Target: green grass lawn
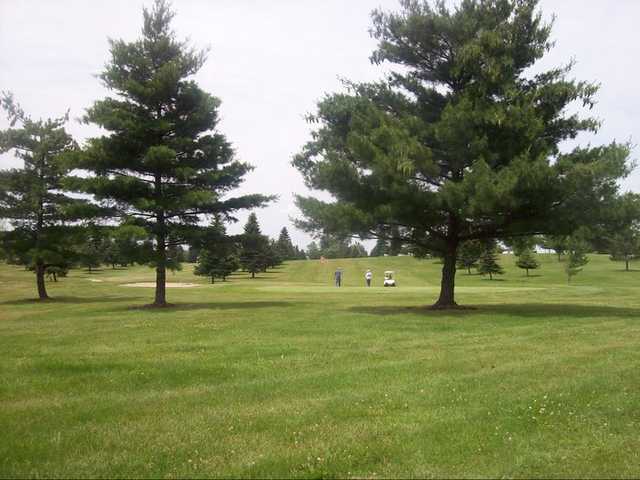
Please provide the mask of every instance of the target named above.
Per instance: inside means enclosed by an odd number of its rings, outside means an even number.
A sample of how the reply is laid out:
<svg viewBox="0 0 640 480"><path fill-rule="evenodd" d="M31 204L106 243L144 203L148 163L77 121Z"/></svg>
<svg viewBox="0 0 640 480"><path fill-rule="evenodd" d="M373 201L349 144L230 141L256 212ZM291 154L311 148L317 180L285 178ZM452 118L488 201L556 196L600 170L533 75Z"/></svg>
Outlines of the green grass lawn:
<svg viewBox="0 0 640 480"><path fill-rule="evenodd" d="M195 288L168 289L168 300L177 306L162 311L140 308L153 300L153 289L124 287L124 283L153 281L154 273L146 267L94 272L74 271L65 279L48 285L53 302L36 303L34 275L17 267L0 265L0 476L5 477L207 477L639 477L640 468L640 271L624 272L621 265L597 255L569 286L555 257L542 256L543 267L527 279L508 256L500 258L508 273L495 281L458 272L458 301L477 309L457 312L433 312L423 308L437 299L440 264L405 257L349 260L293 262L253 280L238 274L225 284L208 285L207 279L193 276L190 264L167 280L199 284ZM363 288L365 268L374 270L374 285L381 285L383 270L396 270L398 289ZM339 266L345 270L345 287L332 287L332 271Z"/></svg>

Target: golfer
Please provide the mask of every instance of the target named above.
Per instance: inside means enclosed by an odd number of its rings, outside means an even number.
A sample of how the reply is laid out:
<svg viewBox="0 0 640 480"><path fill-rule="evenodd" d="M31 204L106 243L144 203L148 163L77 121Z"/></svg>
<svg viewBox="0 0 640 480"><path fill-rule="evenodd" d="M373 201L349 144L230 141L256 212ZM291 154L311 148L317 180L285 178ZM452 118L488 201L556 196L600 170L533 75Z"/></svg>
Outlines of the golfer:
<svg viewBox="0 0 640 480"><path fill-rule="evenodd" d="M369 287L371 286L372 276L373 276L371 271L372 270L368 269L365 274L365 276L366 286Z"/></svg>
<svg viewBox="0 0 640 480"><path fill-rule="evenodd" d="M335 284L336 287L340 287L341 286L342 274L342 269L338 268L335 272L334 274Z"/></svg>

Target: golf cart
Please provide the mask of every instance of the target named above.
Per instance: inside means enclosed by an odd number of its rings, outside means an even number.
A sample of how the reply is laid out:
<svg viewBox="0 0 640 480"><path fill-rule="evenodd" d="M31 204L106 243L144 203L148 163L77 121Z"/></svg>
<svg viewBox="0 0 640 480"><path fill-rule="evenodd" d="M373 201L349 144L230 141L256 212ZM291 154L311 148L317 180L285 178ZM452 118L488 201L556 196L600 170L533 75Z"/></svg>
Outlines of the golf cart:
<svg viewBox="0 0 640 480"><path fill-rule="evenodd" d="M392 271L385 271L384 274L384 279L383 286L386 287L395 287L396 285L395 279L393 278L394 272Z"/></svg>

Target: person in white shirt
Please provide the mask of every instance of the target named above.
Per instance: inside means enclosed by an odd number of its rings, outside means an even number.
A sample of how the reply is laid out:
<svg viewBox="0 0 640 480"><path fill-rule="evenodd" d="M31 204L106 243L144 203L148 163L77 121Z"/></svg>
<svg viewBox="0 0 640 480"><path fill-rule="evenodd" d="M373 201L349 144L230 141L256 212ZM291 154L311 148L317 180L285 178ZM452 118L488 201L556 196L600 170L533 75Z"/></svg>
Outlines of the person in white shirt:
<svg viewBox="0 0 640 480"><path fill-rule="evenodd" d="M366 286L369 287L371 286L372 274L371 270L369 269L368 269L365 274L365 276Z"/></svg>

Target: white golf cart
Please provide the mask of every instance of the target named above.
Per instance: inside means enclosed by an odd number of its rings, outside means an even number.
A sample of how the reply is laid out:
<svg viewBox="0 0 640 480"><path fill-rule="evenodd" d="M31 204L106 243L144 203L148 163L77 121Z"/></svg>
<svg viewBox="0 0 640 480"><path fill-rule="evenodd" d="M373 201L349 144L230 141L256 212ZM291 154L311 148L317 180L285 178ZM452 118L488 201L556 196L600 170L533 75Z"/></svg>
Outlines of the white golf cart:
<svg viewBox="0 0 640 480"><path fill-rule="evenodd" d="M395 279L393 277L395 272L391 271L385 271L384 274L384 279L383 286L386 287L395 287L396 285Z"/></svg>

